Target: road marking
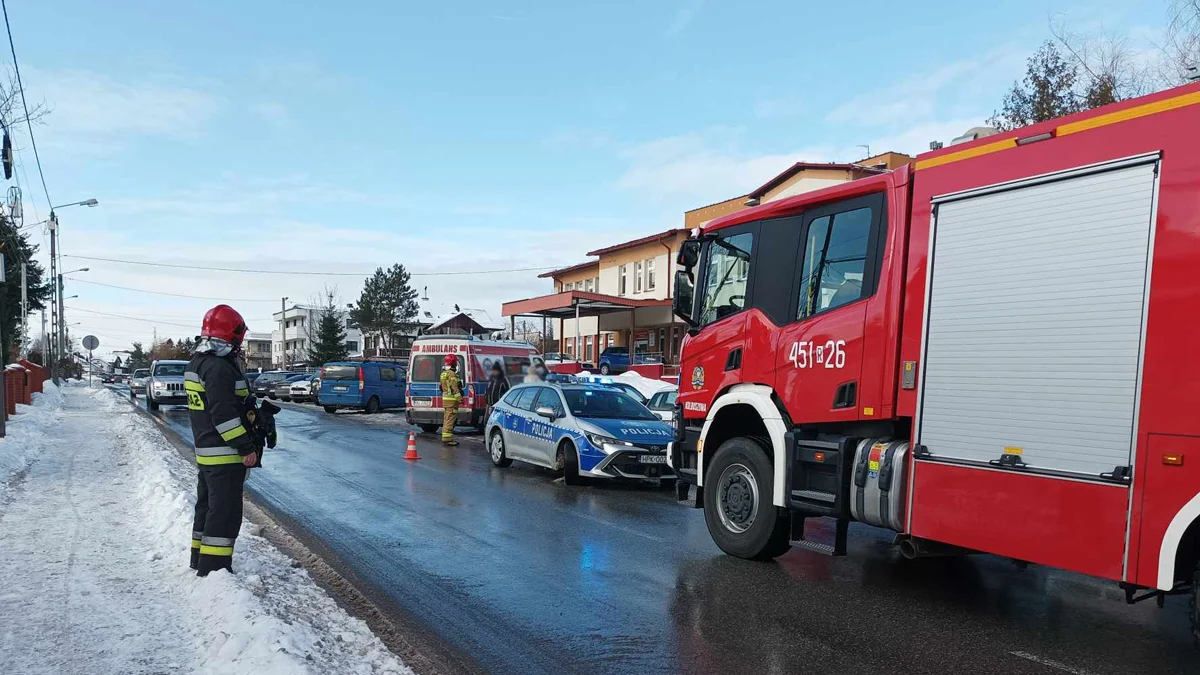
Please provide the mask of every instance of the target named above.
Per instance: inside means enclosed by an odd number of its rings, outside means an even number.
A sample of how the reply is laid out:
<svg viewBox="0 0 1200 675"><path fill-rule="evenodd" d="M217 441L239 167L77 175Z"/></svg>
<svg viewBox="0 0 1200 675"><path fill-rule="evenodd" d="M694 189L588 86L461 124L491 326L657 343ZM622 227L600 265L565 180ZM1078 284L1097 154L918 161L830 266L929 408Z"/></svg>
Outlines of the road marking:
<svg viewBox="0 0 1200 675"><path fill-rule="evenodd" d="M1029 660L1048 667L1076 675L1096 675L1090 671L1060 662L1044 658L1027 652L1019 651L1013 651L1010 655Z"/></svg>

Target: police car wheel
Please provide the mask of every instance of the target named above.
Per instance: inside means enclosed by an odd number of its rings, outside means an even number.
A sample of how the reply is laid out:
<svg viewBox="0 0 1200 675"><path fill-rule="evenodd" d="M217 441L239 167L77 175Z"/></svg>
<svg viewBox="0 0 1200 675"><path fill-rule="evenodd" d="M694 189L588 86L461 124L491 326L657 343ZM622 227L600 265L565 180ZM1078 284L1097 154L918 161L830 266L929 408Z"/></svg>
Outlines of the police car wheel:
<svg viewBox="0 0 1200 675"><path fill-rule="evenodd" d="M562 469L564 483L568 485L580 485L584 483L584 479L579 475L579 463L577 449L569 442L565 441L559 445L558 450L557 465Z"/></svg>
<svg viewBox="0 0 1200 675"><path fill-rule="evenodd" d="M505 445L502 433L498 430L493 432L489 442L489 452L492 463L496 466L502 468L510 466L513 460L507 457Z"/></svg>
<svg viewBox="0 0 1200 675"><path fill-rule="evenodd" d="M789 534L786 519L772 503L773 477L772 467L763 448L752 439L737 437L725 441L718 449L710 467L706 469L704 508L706 524L715 542L727 554L746 559L769 560L787 551Z"/></svg>

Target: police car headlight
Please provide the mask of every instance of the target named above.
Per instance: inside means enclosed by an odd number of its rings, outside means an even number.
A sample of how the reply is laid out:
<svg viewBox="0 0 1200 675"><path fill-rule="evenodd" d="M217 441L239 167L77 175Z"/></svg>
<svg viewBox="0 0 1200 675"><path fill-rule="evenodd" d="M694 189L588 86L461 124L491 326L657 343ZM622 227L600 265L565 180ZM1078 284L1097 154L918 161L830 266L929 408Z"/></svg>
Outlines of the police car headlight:
<svg viewBox="0 0 1200 675"><path fill-rule="evenodd" d="M594 433L587 433L586 435L590 443L598 449L602 449L607 444L611 444L615 445L619 442L614 438Z"/></svg>

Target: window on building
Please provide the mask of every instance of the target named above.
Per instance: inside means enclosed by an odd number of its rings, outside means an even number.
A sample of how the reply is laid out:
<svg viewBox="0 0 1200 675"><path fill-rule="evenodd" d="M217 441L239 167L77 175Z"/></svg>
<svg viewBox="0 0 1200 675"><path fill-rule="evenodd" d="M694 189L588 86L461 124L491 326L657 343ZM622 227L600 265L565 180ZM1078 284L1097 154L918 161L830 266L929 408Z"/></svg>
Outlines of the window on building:
<svg viewBox="0 0 1200 675"><path fill-rule="evenodd" d="M703 282L704 294L699 323L706 325L739 311L745 307L750 257L753 244L753 234L748 231L715 239L710 245L709 258Z"/></svg>
<svg viewBox="0 0 1200 675"><path fill-rule="evenodd" d="M357 341L346 341L345 344L346 349L351 352L357 352L359 349L359 345Z"/></svg>
<svg viewBox="0 0 1200 675"><path fill-rule="evenodd" d="M593 347L593 336L587 336L584 338L585 344L584 355L583 359L589 361L594 360Z"/></svg>
<svg viewBox="0 0 1200 675"><path fill-rule="evenodd" d="M855 301L861 298L872 217L871 208L862 208L819 218L810 223L804 249L803 267L797 318L802 319Z"/></svg>
<svg viewBox="0 0 1200 675"><path fill-rule="evenodd" d="M635 288L638 293L642 292L644 288L644 265L643 261L638 261L635 265Z"/></svg>
<svg viewBox="0 0 1200 675"><path fill-rule="evenodd" d="M656 283L655 278L655 259L648 259L645 263L646 289L647 291L651 291L655 290Z"/></svg>
<svg viewBox="0 0 1200 675"><path fill-rule="evenodd" d="M627 271L628 265L621 265L619 268L619 284L618 295L623 296L627 295Z"/></svg>
<svg viewBox="0 0 1200 675"><path fill-rule="evenodd" d="M586 280L586 284L585 289L588 292L595 292L595 287L594 280L590 278Z"/></svg>

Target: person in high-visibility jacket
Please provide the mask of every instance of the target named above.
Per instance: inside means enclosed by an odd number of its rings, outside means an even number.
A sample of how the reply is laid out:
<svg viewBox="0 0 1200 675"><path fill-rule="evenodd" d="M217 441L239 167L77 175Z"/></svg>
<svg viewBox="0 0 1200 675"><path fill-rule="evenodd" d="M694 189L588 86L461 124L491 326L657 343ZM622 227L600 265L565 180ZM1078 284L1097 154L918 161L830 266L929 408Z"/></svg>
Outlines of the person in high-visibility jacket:
<svg viewBox="0 0 1200 675"><path fill-rule="evenodd" d="M440 377L440 386L443 403L444 414L441 438L443 444L454 446L458 444L454 437L454 430L457 420L458 410L462 395L462 387L457 370L457 355L450 354L445 357L443 371Z"/></svg>
<svg viewBox="0 0 1200 675"><path fill-rule="evenodd" d="M234 543L240 529L243 512L243 485L249 468L258 465L261 449L256 438L244 424L250 390L237 359L247 328L240 314L229 305L219 305L208 311L203 319L201 336L184 376L198 469L197 491L191 545L191 566L201 577L220 569L231 570Z"/></svg>

